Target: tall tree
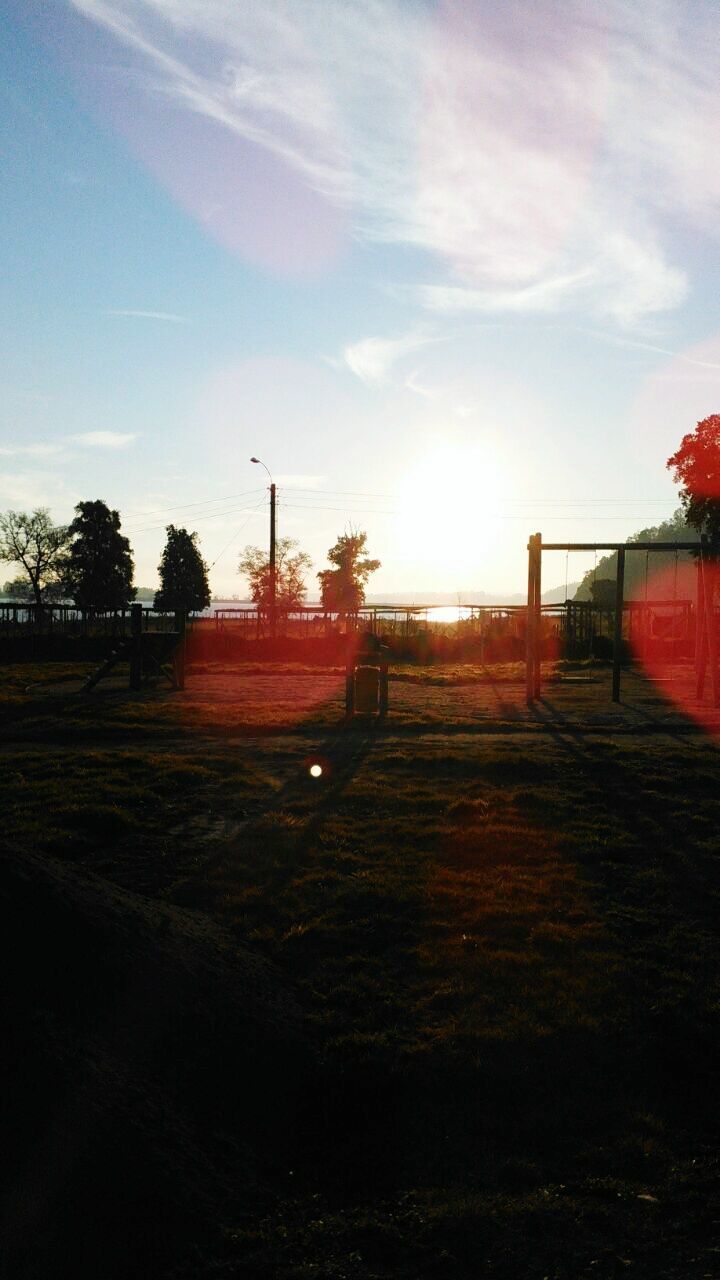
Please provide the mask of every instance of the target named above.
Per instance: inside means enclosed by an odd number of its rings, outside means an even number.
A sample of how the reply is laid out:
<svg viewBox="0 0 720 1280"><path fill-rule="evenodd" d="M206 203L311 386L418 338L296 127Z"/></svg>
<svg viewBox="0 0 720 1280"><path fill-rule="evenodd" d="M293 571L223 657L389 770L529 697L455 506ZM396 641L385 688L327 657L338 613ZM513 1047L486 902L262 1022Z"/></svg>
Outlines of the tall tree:
<svg viewBox="0 0 720 1280"><path fill-rule="evenodd" d="M177 528L171 524L166 529L167 539L159 566L160 590L156 593L154 604L156 609L183 611L189 613L202 611L210 602L207 566L197 546L197 532L190 533L184 528Z"/></svg>
<svg viewBox="0 0 720 1280"><path fill-rule="evenodd" d="M695 430L684 436L678 449L667 461L667 467L672 470L675 481L681 485L680 498L686 520L698 533L707 535L714 554L720 554L720 415L714 414L699 422Z"/></svg>
<svg viewBox="0 0 720 1280"><path fill-rule="evenodd" d="M277 539L275 580L276 590L276 607L282 611L290 611L302 606L306 594L305 575L312 565L311 557L306 552L296 551L298 540L286 537ZM270 601L270 566L267 552L255 546L246 546L238 565L238 572L247 578L250 590L251 599L261 608L268 608Z"/></svg>
<svg viewBox="0 0 720 1280"><path fill-rule="evenodd" d="M339 536L337 541L327 554L333 568L320 571L317 576L320 583L322 604L326 610L344 614L354 612L364 604L367 580L371 574L381 567L381 561L366 557L367 534L357 529Z"/></svg>
<svg viewBox="0 0 720 1280"><path fill-rule="evenodd" d="M31 514L10 510L0 515L0 561L20 565L27 577L28 583L36 604L41 605L44 600L60 593L65 557L70 534L67 527L53 525L48 508L36 508Z"/></svg>
<svg viewBox="0 0 720 1280"><path fill-rule="evenodd" d="M65 570L66 589L79 607L94 610L124 608L136 593L132 585L134 567L128 539L120 533L120 517L117 510L112 510L101 500L79 502L75 508L76 517L68 528L73 539Z"/></svg>

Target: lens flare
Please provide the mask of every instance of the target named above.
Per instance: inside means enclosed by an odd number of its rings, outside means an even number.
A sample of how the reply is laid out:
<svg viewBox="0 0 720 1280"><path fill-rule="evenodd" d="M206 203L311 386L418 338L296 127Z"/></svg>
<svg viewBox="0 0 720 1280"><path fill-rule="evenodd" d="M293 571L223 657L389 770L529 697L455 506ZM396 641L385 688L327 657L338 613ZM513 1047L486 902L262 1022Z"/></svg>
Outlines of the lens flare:
<svg viewBox="0 0 720 1280"><path fill-rule="evenodd" d="M310 774L313 778L318 778L322 776L322 768L320 764L314 763L316 764L311 765L309 770Z"/></svg>

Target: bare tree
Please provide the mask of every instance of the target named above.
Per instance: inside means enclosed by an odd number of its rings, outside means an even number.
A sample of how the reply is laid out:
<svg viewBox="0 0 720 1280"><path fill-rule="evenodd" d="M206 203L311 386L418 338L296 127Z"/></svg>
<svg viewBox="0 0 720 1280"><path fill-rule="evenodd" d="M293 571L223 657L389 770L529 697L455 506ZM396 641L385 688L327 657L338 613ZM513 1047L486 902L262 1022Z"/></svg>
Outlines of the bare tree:
<svg viewBox="0 0 720 1280"><path fill-rule="evenodd" d="M305 574L313 564L308 553L294 550L298 547L297 540L290 538L279 538L276 547L276 602L279 609L289 611L301 607L304 601L306 592ZM238 565L238 572L247 578L252 599L261 609L269 606L271 591L270 567L267 552L253 546L246 546Z"/></svg>
<svg viewBox="0 0 720 1280"><path fill-rule="evenodd" d="M37 508L31 513L11 511L0 514L0 561L20 565L27 577L36 603L39 607L50 592L58 587L61 580L70 535L67 527L53 525L48 508Z"/></svg>

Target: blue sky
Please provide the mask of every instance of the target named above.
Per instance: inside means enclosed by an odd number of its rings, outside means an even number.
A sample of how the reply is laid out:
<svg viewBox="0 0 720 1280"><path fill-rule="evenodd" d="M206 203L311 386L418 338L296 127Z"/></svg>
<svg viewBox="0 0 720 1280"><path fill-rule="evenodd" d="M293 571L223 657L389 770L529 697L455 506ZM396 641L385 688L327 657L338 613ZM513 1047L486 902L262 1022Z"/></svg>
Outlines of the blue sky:
<svg viewBox="0 0 720 1280"><path fill-rule="evenodd" d="M240 549L267 536L265 476L248 458L263 457L278 482L280 532L298 538L320 569L335 535L351 524L368 530L370 550L384 562L372 590L398 593L523 590L527 533L540 528L547 540L620 539L671 514L677 500L664 460L695 422L720 408L720 338L718 327L717 9L701 3L506 4L244 0L6 0L0 6L7 38L0 53L2 211L0 509L47 505L60 522L80 499L101 497L120 510L134 549L138 582L153 584L167 521L197 529L216 592L243 591L235 569ZM565 564L545 567L548 586L564 579ZM576 555L568 570L577 578L589 562Z"/></svg>

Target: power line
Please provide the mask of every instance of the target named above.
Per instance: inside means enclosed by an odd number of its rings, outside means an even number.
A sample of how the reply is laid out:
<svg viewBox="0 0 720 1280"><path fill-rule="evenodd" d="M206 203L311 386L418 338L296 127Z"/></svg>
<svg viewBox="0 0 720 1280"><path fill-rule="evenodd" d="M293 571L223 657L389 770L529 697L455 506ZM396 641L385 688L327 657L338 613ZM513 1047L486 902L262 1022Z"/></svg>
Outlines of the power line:
<svg viewBox="0 0 720 1280"><path fill-rule="evenodd" d="M335 511L347 514L382 515L403 515L403 511L390 510L344 507L327 506L316 504L297 504L282 502L282 509L298 509L308 511L320 510L323 511Z"/></svg>
<svg viewBox="0 0 720 1280"><path fill-rule="evenodd" d="M383 493L374 493L355 491L341 491L310 489L305 489L293 486L283 486L283 491L299 494L311 494L319 496L333 496L331 497L348 496L384 499L396 497L398 495Z"/></svg>
<svg viewBox="0 0 720 1280"><path fill-rule="evenodd" d="M534 520L558 520L594 522L599 521L640 520L646 517L642 513L618 512L612 515L593 515L589 516L555 515L549 512L504 513L495 511L489 513L490 518L502 520L522 520L530 522ZM406 515L407 511L372 508L346 507L329 506L317 504L296 504L283 502L283 509L291 509L309 511L334 511L350 515L377 515L400 516Z"/></svg>
<svg viewBox="0 0 720 1280"><path fill-rule="evenodd" d="M207 515L201 515L194 518L194 522L199 523L229 515L245 511L245 507L235 507ZM158 525L131 529L126 532L132 535L152 531L166 527L163 523ZM250 513L253 514L257 507Z"/></svg>
<svg viewBox="0 0 720 1280"><path fill-rule="evenodd" d="M213 569L215 565L236 538L238 538L252 516L258 511L263 500L262 496L255 507L248 514L246 519L230 540L226 544L218 555L208 568L208 573Z"/></svg>
<svg viewBox="0 0 720 1280"><path fill-rule="evenodd" d="M143 518L175 510L181 510L204 505L208 505L219 502L233 500L260 492L260 488L256 487L255 489L236 494L192 502L155 510L138 512L130 512L126 513L129 518Z"/></svg>

